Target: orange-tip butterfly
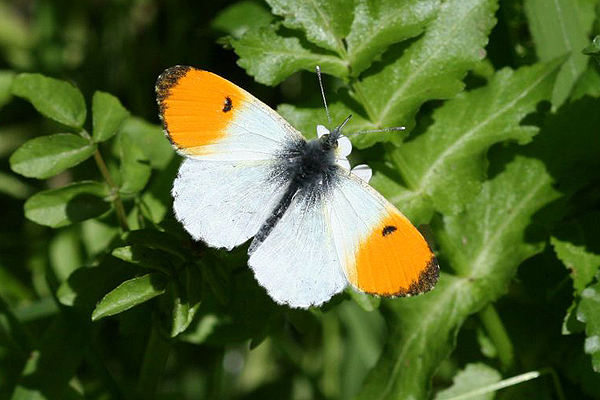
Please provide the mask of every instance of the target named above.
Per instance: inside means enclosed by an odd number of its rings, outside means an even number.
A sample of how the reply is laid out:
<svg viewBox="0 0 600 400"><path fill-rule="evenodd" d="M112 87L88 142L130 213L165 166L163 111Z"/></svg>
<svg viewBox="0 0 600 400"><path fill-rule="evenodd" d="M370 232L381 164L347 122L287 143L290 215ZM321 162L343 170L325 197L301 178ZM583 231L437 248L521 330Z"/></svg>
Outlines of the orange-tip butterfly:
<svg viewBox="0 0 600 400"><path fill-rule="evenodd" d="M318 139L309 141L272 109L238 86L212 73L186 66L174 66L161 74L156 85L157 98L166 135L179 153L185 157L172 188L174 213L192 237L212 247L230 249L253 238L249 248L249 265L258 281L275 301L294 307L306 307L322 304L350 284L363 292L383 296L410 296L428 291L436 284L439 266L429 246L417 229L390 203L367 183L371 174L369 167L359 166L351 170L346 158L351 150L351 141L342 134L343 124L330 131L320 124L317 128Z"/></svg>

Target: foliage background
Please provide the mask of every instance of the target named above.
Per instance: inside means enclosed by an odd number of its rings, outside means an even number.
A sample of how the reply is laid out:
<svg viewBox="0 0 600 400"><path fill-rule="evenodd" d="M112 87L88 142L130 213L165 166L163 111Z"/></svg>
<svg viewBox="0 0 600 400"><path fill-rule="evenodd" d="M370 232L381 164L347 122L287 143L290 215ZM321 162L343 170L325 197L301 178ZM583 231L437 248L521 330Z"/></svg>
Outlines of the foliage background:
<svg viewBox="0 0 600 400"><path fill-rule="evenodd" d="M66 1L0 0L0 399L206 398L375 399L463 398L474 390L487 391L468 398L600 399L600 202L600 81L597 58L600 52L598 0L379 0L198 2L143 0ZM441 264L442 276L435 290L417 298L382 300L347 291L320 309L294 310L274 304L248 271L244 247L227 254L191 242L171 215L169 189L179 163L158 125L153 83L165 68L178 64L198 66L226 77L274 107L309 138L325 119L313 67L321 65L334 123L353 113L349 131L404 125L406 132L355 136L354 162L368 162L376 172L372 183L430 237ZM524 384L507 380L516 375Z"/></svg>

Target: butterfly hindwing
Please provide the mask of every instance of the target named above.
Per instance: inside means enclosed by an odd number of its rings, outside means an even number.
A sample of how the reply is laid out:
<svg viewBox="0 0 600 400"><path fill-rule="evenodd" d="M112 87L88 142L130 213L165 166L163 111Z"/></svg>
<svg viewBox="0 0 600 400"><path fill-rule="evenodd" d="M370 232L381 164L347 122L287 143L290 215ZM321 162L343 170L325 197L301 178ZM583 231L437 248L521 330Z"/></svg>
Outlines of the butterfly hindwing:
<svg viewBox="0 0 600 400"><path fill-rule="evenodd" d="M306 307L320 304L344 289L348 282L362 291L383 296L407 296L431 290L437 280L438 265L426 241L415 227L392 205L361 179L339 168L330 186L318 197L299 193L270 234L252 253L249 262L257 279L276 301L295 307Z"/></svg>

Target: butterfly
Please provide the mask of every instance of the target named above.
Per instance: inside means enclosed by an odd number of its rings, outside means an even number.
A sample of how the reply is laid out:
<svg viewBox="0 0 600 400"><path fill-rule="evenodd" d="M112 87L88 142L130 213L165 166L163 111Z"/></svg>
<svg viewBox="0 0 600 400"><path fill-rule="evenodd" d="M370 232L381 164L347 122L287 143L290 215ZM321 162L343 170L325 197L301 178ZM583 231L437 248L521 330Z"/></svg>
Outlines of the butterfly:
<svg viewBox="0 0 600 400"><path fill-rule="evenodd" d="M330 131L322 125L317 126L318 139L308 141L276 112L241 88L216 74L187 66L174 66L160 75L156 83L157 100L166 136L184 158L172 188L174 214L190 235L212 247L231 250L252 238L248 251L248 264L258 282L276 302L299 308L320 305L350 285L363 292L383 296L410 296L433 289L439 274L438 263L425 239L403 214L367 183L372 172L365 165L351 170L346 158L351 150L351 141L341 133L345 123Z"/></svg>

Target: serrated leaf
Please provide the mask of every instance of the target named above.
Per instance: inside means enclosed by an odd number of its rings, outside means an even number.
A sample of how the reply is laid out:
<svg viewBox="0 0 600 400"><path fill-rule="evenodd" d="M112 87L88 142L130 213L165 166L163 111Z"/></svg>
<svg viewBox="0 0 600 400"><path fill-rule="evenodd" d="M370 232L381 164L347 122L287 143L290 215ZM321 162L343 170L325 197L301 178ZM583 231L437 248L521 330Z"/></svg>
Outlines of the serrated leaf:
<svg viewBox="0 0 600 400"><path fill-rule="evenodd" d="M313 49L305 47L299 38L294 36L281 36L277 31L279 27L275 24L253 31L249 31L240 40L233 39L231 43L235 51L239 56L238 64L259 82L268 85L276 85L294 73L300 70L314 71L318 64L321 68L322 72L343 78L348 75L347 65L344 61L333 55L324 53L320 53Z"/></svg>
<svg viewBox="0 0 600 400"><path fill-rule="evenodd" d="M25 73L21 73L14 78L12 86L12 93L17 96L22 97L31 102L34 107L43 115L67 126L79 128L84 124L86 115L86 105L82 94L76 87L67 82L47 77L40 74Z"/></svg>
<svg viewBox="0 0 600 400"><path fill-rule="evenodd" d="M124 108L118 98L108 93L96 91L93 96L92 102L93 142L101 142L110 139L116 133L118 129L129 116L129 112Z"/></svg>
<svg viewBox="0 0 600 400"><path fill-rule="evenodd" d="M357 96L366 108L369 118L376 127L383 128L397 126L405 126L410 129L414 124L414 116L423 103L429 100L452 97L462 90L464 86L462 79L485 55L484 47L487 43L487 37L496 20L494 15L497 8L497 0L449 0L441 5L436 18L430 24L424 35L406 49L386 54L383 68L377 73L366 77L360 84L360 91ZM378 135L370 135L373 144L378 139Z"/></svg>
<svg viewBox="0 0 600 400"><path fill-rule="evenodd" d="M355 3L354 16L350 32L346 38L348 57L352 70L352 75L357 76L363 71L370 66L376 56L386 50L389 46L420 34L428 23L434 18L441 4L441 0L412 0L404 1L400 4L395 0L360 0Z"/></svg>
<svg viewBox="0 0 600 400"><path fill-rule="evenodd" d="M274 14L284 17L284 25L290 28L297 29L302 29L308 40L319 46L335 52L339 55L344 55L346 51L343 41L349 31L352 20L352 14L348 9L349 6L348 1L340 0L322 1L324 0L304 1L274 0L266 0L271 7Z"/></svg>
<svg viewBox="0 0 600 400"><path fill-rule="evenodd" d="M164 274L158 273L151 273L124 282L107 294L97 305L92 314L92 320L95 321L104 317L118 314L164 293L168 282L168 280Z"/></svg>
<svg viewBox="0 0 600 400"><path fill-rule="evenodd" d="M88 140L78 135L67 133L61 133L39 137L29 140L13 153L10 158L10 162L12 170L24 176L34 178L43 179L48 178L80 163L90 157L96 149L96 146Z"/></svg>
<svg viewBox="0 0 600 400"><path fill-rule="evenodd" d="M594 370L600 373L600 283L597 283L585 289L581 294L581 302L577 311L577 319L585 324L586 337L584 345L584 351L592 356L592 362Z"/></svg>
<svg viewBox="0 0 600 400"><path fill-rule="evenodd" d="M434 400L442 400L456 398L474 391L499 382L503 378L497 370L482 363L468 364L463 370L459 371L453 379L452 386L437 393ZM494 392L484 394L469 396L468 399L479 400L490 400L494 398L495 394Z"/></svg>
<svg viewBox="0 0 600 400"><path fill-rule="evenodd" d="M110 193L105 185L97 182L89 181L84 181L71 184L57 189L53 189L39 192L28 199L24 206L25 212L25 216L32 221L39 224L56 228L83 221L101 215L110 209L110 204L104 199Z"/></svg>
<svg viewBox="0 0 600 400"><path fill-rule="evenodd" d="M238 39L244 35L247 31L269 25L273 21L274 17L262 4L249 0L244 0L235 3L221 10L211 22L211 28L231 36Z"/></svg>
<svg viewBox="0 0 600 400"><path fill-rule="evenodd" d="M442 272L452 268L458 275L453 275L443 272L437 285L431 292L413 298L383 301L382 305L390 309L390 334L387 344L377 365L369 376L359 398L373 400L415 398L427 398L431 378L440 364L452 351L458 331L468 316L478 311L504 293L519 264L544 248L544 242L525 242L526 230L531 229L530 220L533 215L561 195L552 186L552 180L541 161L517 155L494 179L485 182L479 195L459 215L443 217L443 224L435 219L434 233L440 252L444 254L446 262L441 265Z"/></svg>
<svg viewBox="0 0 600 400"><path fill-rule="evenodd" d="M573 281L573 286L575 290L575 294L578 295L590 284L600 268L600 212L594 211L575 219L561 224L553 235L550 240L558 257L569 271Z"/></svg>
<svg viewBox="0 0 600 400"><path fill-rule="evenodd" d="M15 75L14 71L0 70L0 109L11 100L12 95L11 90L12 83Z"/></svg>
<svg viewBox="0 0 600 400"><path fill-rule="evenodd" d="M130 117L124 121L119 131L121 135L126 135L132 140L141 148L150 164L153 168L164 169L173 158L175 152L167 139L165 141L165 136L161 126L150 123L138 117Z"/></svg>
<svg viewBox="0 0 600 400"><path fill-rule="evenodd" d="M145 153L138 143L125 132L122 132L119 137L121 163L120 168L122 182L119 191L128 194L140 192L146 185L151 175L151 168L150 163Z"/></svg>
<svg viewBox="0 0 600 400"><path fill-rule="evenodd" d="M593 10L597 4L597 0L556 0L549 2L545 0L524 0L524 7L525 13L529 22L529 28L536 47L537 55L541 61L547 61L569 53L569 57L558 75L552 98L553 105L558 108L569 96L574 84L587 67L588 59L581 51L588 43L588 36L591 30L593 22Z"/></svg>
<svg viewBox="0 0 600 400"><path fill-rule="evenodd" d="M520 125L521 120L528 114L534 112L539 102L550 98L554 81L561 62L555 61L548 64L540 64L515 71L504 69L497 73L487 86L459 96L447 102L433 114L434 122L426 132L404 144L390 155L406 184L407 188L388 181L381 188L382 180L374 180L373 185L387 195L390 201L415 218L417 223L425 223L432 210L422 209L426 203L439 211L450 213L455 212L476 195L486 172L486 162L485 155L489 147L495 143L508 140L518 140L521 144L526 142L539 130L534 127Z"/></svg>

